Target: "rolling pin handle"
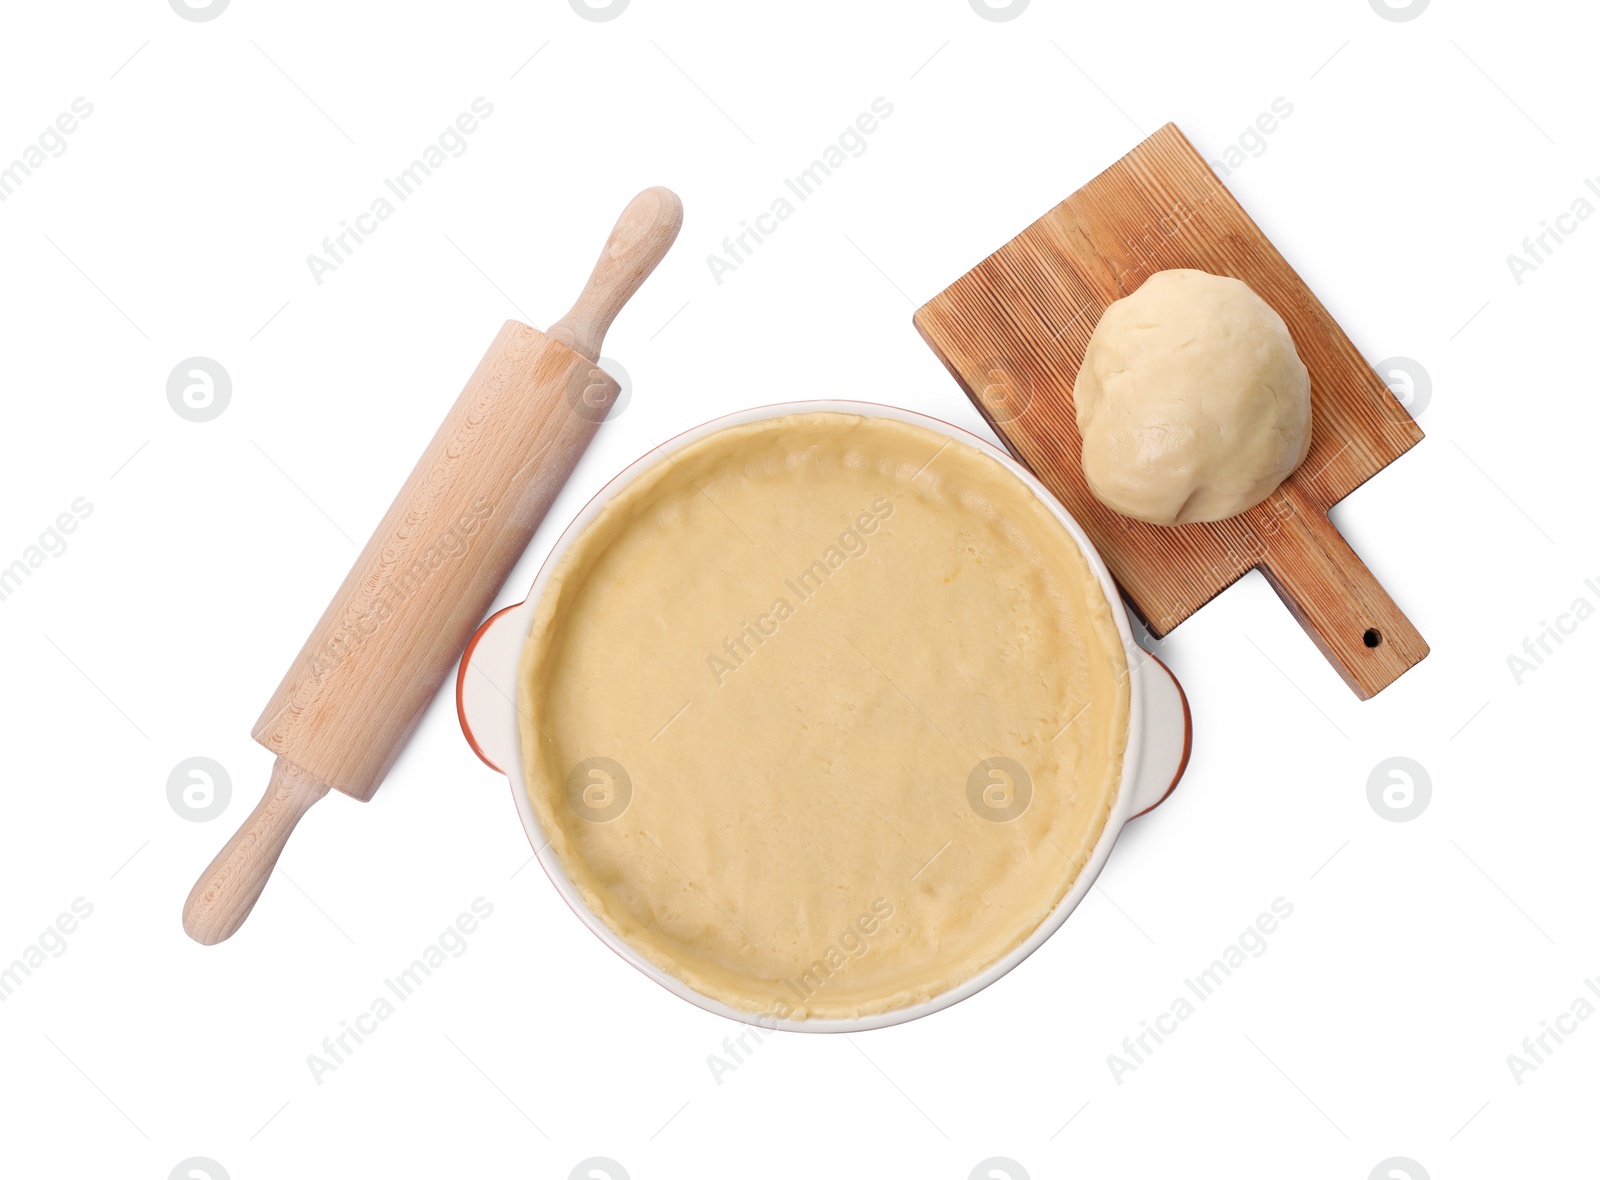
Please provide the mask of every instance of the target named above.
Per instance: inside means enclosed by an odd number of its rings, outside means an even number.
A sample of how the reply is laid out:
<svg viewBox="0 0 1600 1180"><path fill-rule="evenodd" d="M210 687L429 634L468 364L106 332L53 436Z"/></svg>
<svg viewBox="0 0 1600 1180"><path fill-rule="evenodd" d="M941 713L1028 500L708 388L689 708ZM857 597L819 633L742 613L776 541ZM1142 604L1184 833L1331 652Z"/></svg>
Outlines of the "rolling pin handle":
<svg viewBox="0 0 1600 1180"><path fill-rule="evenodd" d="M597 362L604 337L616 315L660 262L676 238L683 220L683 206L677 195L665 187L652 187L637 194L619 217L585 287L569 312L546 333L592 362Z"/></svg>
<svg viewBox="0 0 1600 1180"><path fill-rule="evenodd" d="M254 736L270 749L281 750L263 799L197 881L183 907L183 928L195 941L209 946L229 938L249 915L298 821L330 788L308 766L337 779L340 790L364 801L373 793L575 464L610 405L584 405L577 414L558 412L590 380L609 324L666 254L682 226L682 204L670 189L650 188L635 196L619 217L585 287L568 314L543 335L513 321L504 327L370 540L256 725ZM486 524L471 561L461 558L422 593L414 593L423 558L437 551L460 553L463 513L480 522L491 495L508 508ZM335 685L305 671L337 650ZM616 392L612 381L598 384L602 392Z"/></svg>
<svg viewBox="0 0 1600 1180"><path fill-rule="evenodd" d="M280 756L275 762L267 790L252 813L197 880L183 907L183 926L190 937L204 945L213 945L230 937L246 919L260 895L291 833L306 811L329 791L329 786Z"/></svg>

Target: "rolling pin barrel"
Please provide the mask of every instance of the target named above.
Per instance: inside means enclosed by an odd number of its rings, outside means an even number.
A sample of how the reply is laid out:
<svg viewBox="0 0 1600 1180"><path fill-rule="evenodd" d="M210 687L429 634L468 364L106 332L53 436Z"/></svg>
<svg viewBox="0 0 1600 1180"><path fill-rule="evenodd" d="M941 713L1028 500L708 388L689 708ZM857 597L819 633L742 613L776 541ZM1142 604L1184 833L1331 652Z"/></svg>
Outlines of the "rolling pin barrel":
<svg viewBox="0 0 1600 1180"><path fill-rule="evenodd" d="M264 800L203 874L184 905L184 929L207 945L229 937L248 915L296 822L330 787L364 801L374 794L620 392L616 381L596 366L602 340L613 319L669 249L681 223L682 207L674 193L657 187L640 193L624 210L576 304L547 334L512 320L503 326L264 710L252 735L279 756Z"/></svg>

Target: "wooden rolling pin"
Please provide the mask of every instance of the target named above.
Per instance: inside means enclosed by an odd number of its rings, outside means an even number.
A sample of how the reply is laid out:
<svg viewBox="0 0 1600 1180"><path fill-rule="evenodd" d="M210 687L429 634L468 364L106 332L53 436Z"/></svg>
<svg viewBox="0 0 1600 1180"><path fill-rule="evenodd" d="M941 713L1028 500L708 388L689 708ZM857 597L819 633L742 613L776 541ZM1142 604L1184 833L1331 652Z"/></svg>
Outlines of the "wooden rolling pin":
<svg viewBox="0 0 1600 1180"><path fill-rule="evenodd" d="M682 203L665 187L641 192L624 210L574 307L545 334L515 320L505 323L253 728L253 738L278 755L265 796L195 884L185 903L182 924L193 940L209 945L230 937L248 916L298 820L331 787L364 802L374 794L621 390L597 365L602 339L617 313L664 256L682 225Z"/></svg>

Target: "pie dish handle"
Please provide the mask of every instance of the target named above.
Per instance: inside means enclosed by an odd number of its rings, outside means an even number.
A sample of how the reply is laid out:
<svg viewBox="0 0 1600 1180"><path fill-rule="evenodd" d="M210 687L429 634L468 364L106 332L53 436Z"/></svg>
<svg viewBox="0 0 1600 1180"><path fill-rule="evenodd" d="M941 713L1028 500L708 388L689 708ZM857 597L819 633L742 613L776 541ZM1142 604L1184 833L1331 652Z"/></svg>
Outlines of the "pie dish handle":
<svg viewBox="0 0 1600 1180"><path fill-rule="evenodd" d="M1185 772L1191 753L1193 730L1192 719L1186 696L1170 669L1156 657L1140 649L1137 660L1130 669L1140 684L1143 713L1142 739L1138 769L1130 790L1133 802L1132 819L1148 813L1168 797Z"/></svg>
<svg viewBox="0 0 1600 1180"><path fill-rule="evenodd" d="M520 739L517 705L517 673L522 645L528 631L530 603L526 602L504 608L488 618L476 631L464 649L456 680L456 705L461 728L469 745L483 762L499 772L511 775Z"/></svg>

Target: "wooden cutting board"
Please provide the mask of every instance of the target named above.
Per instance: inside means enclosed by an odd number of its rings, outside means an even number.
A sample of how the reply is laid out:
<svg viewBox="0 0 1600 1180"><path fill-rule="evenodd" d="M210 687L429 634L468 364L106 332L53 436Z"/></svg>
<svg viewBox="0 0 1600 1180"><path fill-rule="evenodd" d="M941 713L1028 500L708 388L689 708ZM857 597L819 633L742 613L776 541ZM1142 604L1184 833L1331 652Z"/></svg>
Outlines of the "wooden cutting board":
<svg viewBox="0 0 1600 1180"><path fill-rule="evenodd" d="M1428 654L1422 637L1327 518L1332 506L1423 438L1419 428L1327 311L1173 124L1167 125L916 311L916 327L1016 457L1033 471L1087 530L1131 604L1157 638L1164 635L1249 570L1258 567L1351 688L1364 699L1376 694ZM1137 289L1153 272L1188 267L1243 280L1281 314L1310 373L1314 421L1312 445L1305 461L1268 501L1221 522L1162 527L1125 518L1102 505L1085 484L1071 391L1093 329L1107 305Z"/></svg>

